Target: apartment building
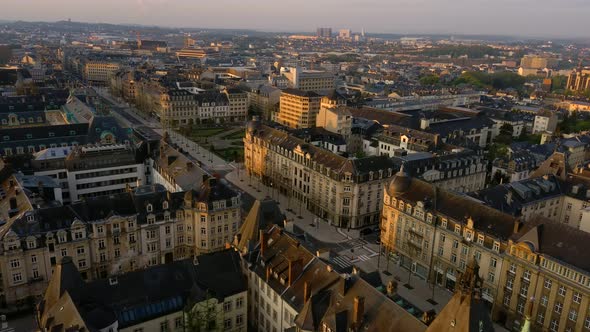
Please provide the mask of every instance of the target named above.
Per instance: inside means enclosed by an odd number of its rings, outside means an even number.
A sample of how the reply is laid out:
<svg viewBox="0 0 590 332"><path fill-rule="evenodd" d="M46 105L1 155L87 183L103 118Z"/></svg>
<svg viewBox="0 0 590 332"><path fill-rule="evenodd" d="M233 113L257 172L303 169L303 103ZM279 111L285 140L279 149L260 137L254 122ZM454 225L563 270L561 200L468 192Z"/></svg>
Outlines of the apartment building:
<svg viewBox="0 0 590 332"><path fill-rule="evenodd" d="M292 207L297 209L297 205L310 211L337 227L357 228L377 223L381 209L381 196L388 180L394 173L395 165L391 159L383 156L376 156L354 159L349 159L295 137L289 132L263 125L257 121L253 121L248 124L244 141L245 165L248 174L294 199Z"/></svg>
<svg viewBox="0 0 590 332"><path fill-rule="evenodd" d="M426 330L426 325L418 318L406 311L363 279L360 271L356 269L350 274L340 274L320 258L301 245L298 240L285 233L279 227L275 226L270 229L260 231L259 244L254 252L243 256L243 266L248 279L248 312L250 325L257 331L269 331L273 332L290 330L303 331L336 331L340 328L347 330L360 330L379 331L396 330L412 332ZM339 321L333 318L339 316Z"/></svg>
<svg viewBox="0 0 590 332"><path fill-rule="evenodd" d="M521 60L520 66L524 68L531 69L539 69L552 68L557 65L559 59L552 57L548 56L534 55L525 55Z"/></svg>
<svg viewBox="0 0 590 332"><path fill-rule="evenodd" d="M590 267L583 253L589 250L590 234L538 216L526 223L522 230L509 239L501 270L497 299L493 312L494 319L513 331L528 323L530 330L547 331L590 331Z"/></svg>
<svg viewBox="0 0 590 332"><path fill-rule="evenodd" d="M518 230L520 225L516 218L480 204L473 200L446 190L440 189L434 185L409 176L402 168L392 179L384 192L381 228L381 242L389 257L413 275L451 290L455 289L459 274L465 273L468 264L474 257L480 267L479 272L483 280L481 286L481 296L490 308L495 301L502 264L502 258L507 248L508 237Z"/></svg>
<svg viewBox="0 0 590 332"><path fill-rule="evenodd" d="M587 167L579 167L568 173L563 157L561 161L565 167L560 172L559 176L551 172L550 165L558 163L559 157L564 155L556 152L552 157L542 164L528 179L500 185L468 194L484 204L518 217L523 221L527 221L537 215L544 217L555 222L586 231L590 231L590 222L588 211L590 204L590 172Z"/></svg>
<svg viewBox="0 0 590 332"><path fill-rule="evenodd" d="M333 73L325 71L303 69L297 66L298 67L291 67L288 71L282 72L288 80L289 88L297 89L308 92L314 91L313 92L321 94L327 94L335 88L335 77Z"/></svg>
<svg viewBox="0 0 590 332"><path fill-rule="evenodd" d="M347 101L334 91L331 95L325 96L322 97L319 112L316 118L316 127L321 127L330 132L341 135L346 140L350 137L352 129L352 121L353 123L352 115L345 106Z"/></svg>
<svg viewBox="0 0 590 332"><path fill-rule="evenodd" d="M223 92L227 97L229 104L229 112L230 122L246 121L249 107L250 106L247 92L237 88L228 88Z"/></svg>
<svg viewBox="0 0 590 332"><path fill-rule="evenodd" d="M147 184L150 176L149 166L138 158L137 151L128 145L116 145L112 145L51 148L36 153L34 158L31 162L35 175L42 176L50 176L61 184L63 203L75 202L85 198L120 193L126 190L127 186L134 187L140 184Z"/></svg>
<svg viewBox="0 0 590 332"><path fill-rule="evenodd" d="M557 116L554 112L548 111L543 111L536 114L534 120L532 133L535 134L547 132L551 133L555 132L557 125L558 120Z"/></svg>
<svg viewBox="0 0 590 332"><path fill-rule="evenodd" d="M90 84L101 85L108 85L112 76L119 70L121 66L119 63L107 61L97 61L91 60L84 63L82 75L84 80Z"/></svg>
<svg viewBox="0 0 590 332"><path fill-rule="evenodd" d="M577 68L570 73L566 85L566 89L573 91L578 91L582 92L590 89L590 69Z"/></svg>
<svg viewBox="0 0 590 332"><path fill-rule="evenodd" d="M127 187L135 187L146 183L146 172L144 162L137 160L135 151L129 145L103 145L101 146L81 146L74 148L65 160L65 164L68 176L68 186L70 194L70 201L74 202L86 198L119 193L125 191Z"/></svg>
<svg viewBox="0 0 590 332"><path fill-rule="evenodd" d="M2 295L7 304L41 295L60 257L71 256L84 279L105 278L116 274L221 250L232 240L240 225L240 201L238 195L212 180L205 182L199 192L169 193L162 185L142 186L124 193L87 199L81 202L65 206L43 208L27 212L8 227L0 240L0 270L2 274Z"/></svg>
<svg viewBox="0 0 590 332"><path fill-rule="evenodd" d="M36 315L38 327L41 331L54 331L66 326L71 329L91 331L95 330L106 331L136 332L161 331L194 331L198 330L239 332L246 331L248 324L246 310L248 305L247 284L239 264L239 256L234 250L225 250L212 254L203 255L193 259L187 259L125 273L102 280L86 281L82 276L71 257L63 257L55 267L55 272L37 309Z"/></svg>
<svg viewBox="0 0 590 332"><path fill-rule="evenodd" d="M281 93L279 111L275 116L275 121L290 128L309 128L316 125L316 118L320 108L321 96L311 91L306 91L298 89L286 89Z"/></svg>
<svg viewBox="0 0 590 332"><path fill-rule="evenodd" d="M255 88L250 89L247 93L250 104L254 110L261 113L264 120L272 120L272 114L279 103L281 94L281 90L273 86L269 85L262 85Z"/></svg>
<svg viewBox="0 0 590 332"><path fill-rule="evenodd" d="M194 94L182 89L172 89L161 95L161 116L160 120L164 126L186 125L190 123L196 123L198 112L198 104Z"/></svg>

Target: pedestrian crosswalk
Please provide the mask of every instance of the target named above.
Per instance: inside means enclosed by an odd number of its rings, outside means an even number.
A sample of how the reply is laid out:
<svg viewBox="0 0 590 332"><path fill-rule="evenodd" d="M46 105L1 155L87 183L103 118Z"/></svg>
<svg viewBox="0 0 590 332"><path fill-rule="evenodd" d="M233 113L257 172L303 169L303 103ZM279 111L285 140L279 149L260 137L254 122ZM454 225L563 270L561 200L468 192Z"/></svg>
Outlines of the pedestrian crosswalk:
<svg viewBox="0 0 590 332"><path fill-rule="evenodd" d="M340 247L345 250L348 249L360 247L368 243L365 240L361 239L353 239L348 241L347 241L339 244Z"/></svg>
<svg viewBox="0 0 590 332"><path fill-rule="evenodd" d="M337 256L333 258L332 257L332 262L336 264L342 268L347 268L351 266L351 263L349 258L345 256Z"/></svg>

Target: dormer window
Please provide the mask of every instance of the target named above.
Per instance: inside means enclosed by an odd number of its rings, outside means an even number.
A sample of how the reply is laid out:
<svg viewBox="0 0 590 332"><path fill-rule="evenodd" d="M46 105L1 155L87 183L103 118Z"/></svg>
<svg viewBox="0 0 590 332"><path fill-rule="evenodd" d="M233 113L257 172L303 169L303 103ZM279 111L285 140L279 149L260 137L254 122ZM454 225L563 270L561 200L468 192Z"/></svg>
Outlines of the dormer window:
<svg viewBox="0 0 590 332"><path fill-rule="evenodd" d="M163 209L166 210L168 209L168 203L169 202L165 201L163 203Z"/></svg>
<svg viewBox="0 0 590 332"><path fill-rule="evenodd" d="M61 233L61 234L58 235L58 242L61 243L65 243L67 240L66 234Z"/></svg>
<svg viewBox="0 0 590 332"><path fill-rule="evenodd" d="M34 220L34 215L32 214L28 215L27 216L27 222L33 222Z"/></svg>
<svg viewBox="0 0 590 332"><path fill-rule="evenodd" d="M155 222L155 217L154 215L150 215L147 217L147 221L148 225L154 224Z"/></svg>
<svg viewBox="0 0 590 332"><path fill-rule="evenodd" d="M28 240L27 243L27 248L30 249L34 249L36 246L36 242L33 238L32 240Z"/></svg>
<svg viewBox="0 0 590 332"><path fill-rule="evenodd" d="M153 211L153 207L152 204L148 204L146 207L147 212L151 212Z"/></svg>

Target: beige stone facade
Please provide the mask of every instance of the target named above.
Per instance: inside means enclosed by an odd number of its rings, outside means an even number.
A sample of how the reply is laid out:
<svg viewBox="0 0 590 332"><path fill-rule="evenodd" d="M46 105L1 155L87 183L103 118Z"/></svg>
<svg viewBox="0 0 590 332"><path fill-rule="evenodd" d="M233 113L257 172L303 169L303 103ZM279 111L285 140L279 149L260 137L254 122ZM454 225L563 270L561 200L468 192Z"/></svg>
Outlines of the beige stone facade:
<svg viewBox="0 0 590 332"><path fill-rule="evenodd" d="M291 135L287 132L271 128L255 122L250 122L244 139L245 165L248 174L262 180L266 184L293 198L291 207L307 209L333 225L340 227L357 228L377 223L381 209L381 199L384 187L394 172L395 165L388 157L377 156L355 159L349 159L310 144Z"/></svg>
<svg viewBox="0 0 590 332"><path fill-rule="evenodd" d="M280 106L279 111L276 115L275 121L290 128L309 128L316 125L316 118L320 108L320 103L321 97L313 92L305 92L301 90L291 89L287 89L282 92L280 99Z"/></svg>

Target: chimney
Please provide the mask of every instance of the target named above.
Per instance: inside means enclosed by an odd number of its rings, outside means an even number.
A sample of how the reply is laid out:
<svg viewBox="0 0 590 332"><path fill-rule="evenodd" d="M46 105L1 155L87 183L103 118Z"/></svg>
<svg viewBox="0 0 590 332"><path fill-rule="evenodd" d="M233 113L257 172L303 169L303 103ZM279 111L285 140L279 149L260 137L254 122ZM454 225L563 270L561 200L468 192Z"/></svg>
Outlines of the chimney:
<svg viewBox="0 0 590 332"><path fill-rule="evenodd" d="M259 232L260 250L260 256L263 257L265 253L267 245L266 236L264 230L260 230Z"/></svg>
<svg viewBox="0 0 590 332"><path fill-rule="evenodd" d="M310 282L306 281L304 284L304 292L303 297L304 303L307 303L311 296L311 287Z"/></svg>
<svg viewBox="0 0 590 332"><path fill-rule="evenodd" d="M513 233L515 234L519 232L520 230L521 222L519 220L515 220L514 222Z"/></svg>
<svg viewBox="0 0 590 332"><path fill-rule="evenodd" d="M357 296L354 298L353 317L355 326L358 327L362 324L362 321L364 313L364 298L362 297Z"/></svg>

